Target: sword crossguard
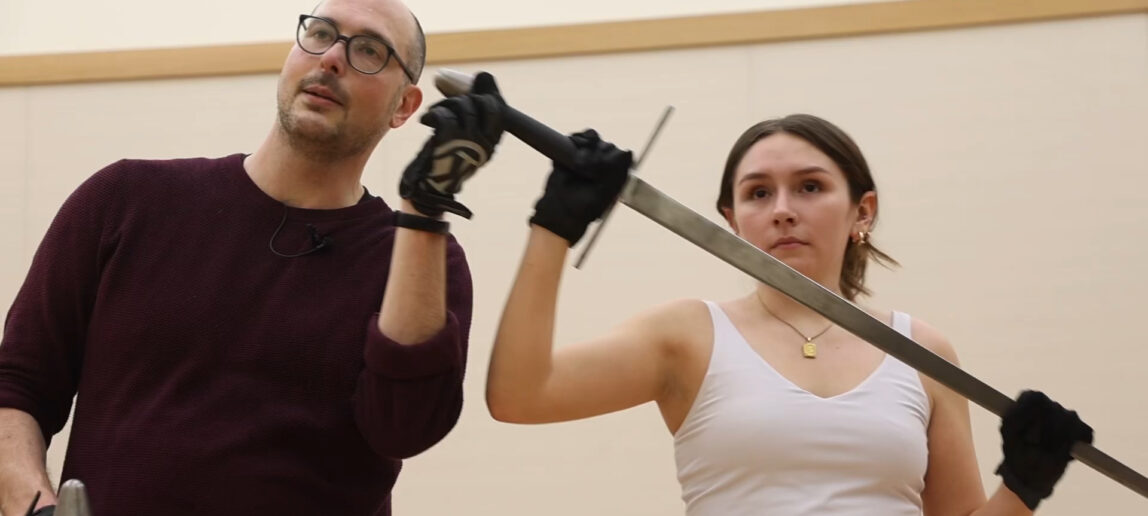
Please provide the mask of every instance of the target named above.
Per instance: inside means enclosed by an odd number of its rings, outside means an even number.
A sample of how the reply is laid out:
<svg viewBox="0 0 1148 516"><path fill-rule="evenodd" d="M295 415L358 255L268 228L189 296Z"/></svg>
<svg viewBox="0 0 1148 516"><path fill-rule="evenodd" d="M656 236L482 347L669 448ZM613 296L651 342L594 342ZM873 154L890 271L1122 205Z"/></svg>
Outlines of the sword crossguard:
<svg viewBox="0 0 1148 516"><path fill-rule="evenodd" d="M630 177L633 177L636 173L640 164L644 161L657 137L661 132L673 111L673 106L667 106L664 111L658 123L652 132L645 146L636 160L632 163ZM575 263L574 268L580 269L601 233L617 202L616 200L603 214ZM628 180L626 184L623 188L623 194L632 182Z"/></svg>

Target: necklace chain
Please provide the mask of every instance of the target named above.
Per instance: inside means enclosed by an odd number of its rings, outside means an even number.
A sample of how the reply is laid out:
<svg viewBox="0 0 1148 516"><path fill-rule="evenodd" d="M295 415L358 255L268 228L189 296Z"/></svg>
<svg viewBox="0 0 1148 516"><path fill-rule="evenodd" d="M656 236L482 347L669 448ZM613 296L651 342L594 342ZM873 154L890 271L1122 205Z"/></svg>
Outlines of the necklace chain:
<svg viewBox="0 0 1148 516"><path fill-rule="evenodd" d="M755 292L755 296L765 311L789 327L804 339L806 343L810 343L815 339L821 336L834 326L834 323L830 322L824 329L811 337L808 337L793 325L773 312L768 307L760 297L759 293Z"/></svg>

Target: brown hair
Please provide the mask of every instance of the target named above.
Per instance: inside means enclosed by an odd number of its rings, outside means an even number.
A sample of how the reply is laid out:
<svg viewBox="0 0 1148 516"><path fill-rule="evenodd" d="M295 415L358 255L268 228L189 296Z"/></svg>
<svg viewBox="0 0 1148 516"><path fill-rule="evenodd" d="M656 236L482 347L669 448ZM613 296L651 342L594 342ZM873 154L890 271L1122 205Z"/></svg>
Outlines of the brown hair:
<svg viewBox="0 0 1148 516"><path fill-rule="evenodd" d="M842 170L848 183L851 201L856 204L867 191L876 192L876 187L865 158L855 142L842 130L826 120L807 114L794 114L782 118L767 120L751 126L735 142L727 158L716 204L719 213L725 216L725 209L733 210L733 184L737 168L747 152L755 143L773 134L786 133L807 141L829 157ZM847 243L840 279L840 286L845 298L852 301L860 294L867 295L871 293L864 285L866 267L870 259L886 266L899 264L871 243L859 246L850 239ZM876 212L872 222L876 224Z"/></svg>

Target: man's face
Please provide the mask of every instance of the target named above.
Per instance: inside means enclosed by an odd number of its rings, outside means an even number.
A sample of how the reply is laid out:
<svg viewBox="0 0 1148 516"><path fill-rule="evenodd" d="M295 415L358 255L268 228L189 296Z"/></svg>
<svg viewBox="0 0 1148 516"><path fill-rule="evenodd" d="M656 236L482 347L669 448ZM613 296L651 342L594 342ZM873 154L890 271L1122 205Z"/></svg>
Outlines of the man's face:
<svg viewBox="0 0 1148 516"><path fill-rule="evenodd" d="M332 159L370 152L388 130L402 125L417 109L421 101L421 93L416 85L410 84L397 60L392 57L383 70L373 75L362 74L347 63L346 42L338 42L321 55L308 54L296 44L292 49L281 72L278 88L278 120L291 145L314 156ZM378 37L393 47L398 57L405 61L410 52L415 30L412 16L398 0L328 0L318 7L314 15L332 21L339 33L349 37L364 34Z"/></svg>

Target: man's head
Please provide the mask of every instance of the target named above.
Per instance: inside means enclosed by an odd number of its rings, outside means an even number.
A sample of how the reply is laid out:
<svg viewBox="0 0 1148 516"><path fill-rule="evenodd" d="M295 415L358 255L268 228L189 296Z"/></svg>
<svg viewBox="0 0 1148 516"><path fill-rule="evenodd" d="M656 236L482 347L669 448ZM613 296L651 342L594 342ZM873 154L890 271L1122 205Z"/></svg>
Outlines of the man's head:
<svg viewBox="0 0 1148 516"><path fill-rule="evenodd" d="M277 99L279 129L292 147L314 158L330 160L369 153L389 129L401 126L419 107L423 98L417 82L425 61L425 38L417 19L400 0L326 0L311 13L316 18L300 23L299 36L285 63L280 76ZM365 73L352 66L352 60L361 69L372 72L368 57L377 50L387 53L393 48L393 56L376 57L376 62L386 64L375 73ZM324 51L315 41L336 36L359 37L353 43L347 39L327 40L332 45ZM348 60L348 42L352 59Z"/></svg>

